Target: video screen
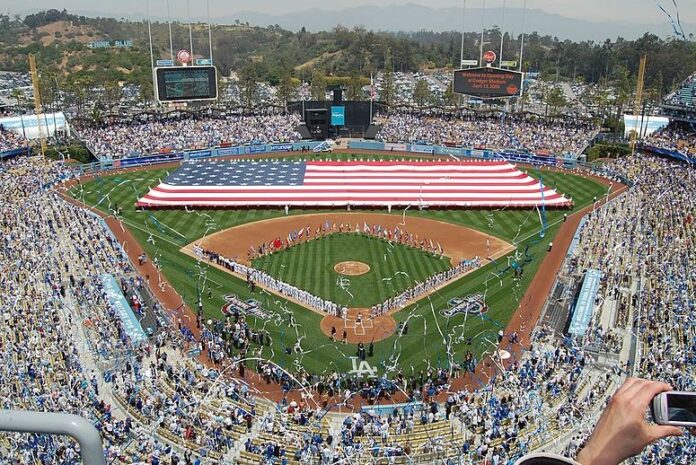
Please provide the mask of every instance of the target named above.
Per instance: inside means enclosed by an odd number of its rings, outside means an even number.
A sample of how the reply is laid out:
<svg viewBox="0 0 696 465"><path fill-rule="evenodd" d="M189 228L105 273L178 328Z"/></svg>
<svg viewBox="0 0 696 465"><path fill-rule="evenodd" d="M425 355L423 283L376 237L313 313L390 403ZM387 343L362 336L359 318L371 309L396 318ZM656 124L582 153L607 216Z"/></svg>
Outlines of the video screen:
<svg viewBox="0 0 696 465"><path fill-rule="evenodd" d="M156 68L156 74L157 96L160 101L180 101L203 100L213 100L217 98L217 77L215 67L209 66L204 67L188 67Z"/></svg>
<svg viewBox="0 0 696 465"><path fill-rule="evenodd" d="M520 96L522 89L522 73L503 69L488 67L482 68L474 68L455 71L454 76L454 92L481 98L498 98Z"/></svg>

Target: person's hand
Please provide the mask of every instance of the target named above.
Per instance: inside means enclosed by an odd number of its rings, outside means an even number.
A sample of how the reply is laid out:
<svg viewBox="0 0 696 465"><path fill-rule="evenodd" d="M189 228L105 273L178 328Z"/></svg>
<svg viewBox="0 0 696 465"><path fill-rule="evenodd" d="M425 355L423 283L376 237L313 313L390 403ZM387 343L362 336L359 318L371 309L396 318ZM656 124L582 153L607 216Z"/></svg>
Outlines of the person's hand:
<svg viewBox="0 0 696 465"><path fill-rule="evenodd" d="M659 439L671 436L679 436L683 433L682 429L672 426L665 426L648 423L645 419L645 413L655 395L672 389L668 384L634 378L630 378L617 390L596 426L592 435L584 449L578 454L577 461L582 465L617 465L626 459L638 454L648 445Z"/></svg>

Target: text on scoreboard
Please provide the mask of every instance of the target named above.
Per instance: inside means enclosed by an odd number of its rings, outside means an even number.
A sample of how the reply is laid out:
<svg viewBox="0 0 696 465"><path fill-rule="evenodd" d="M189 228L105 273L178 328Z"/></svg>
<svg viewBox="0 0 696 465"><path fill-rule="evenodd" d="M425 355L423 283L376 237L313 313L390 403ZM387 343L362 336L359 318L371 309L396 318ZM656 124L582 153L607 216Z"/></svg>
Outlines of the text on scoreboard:
<svg viewBox="0 0 696 465"><path fill-rule="evenodd" d="M495 98L520 96L522 89L522 83L523 73L515 71L489 67L458 70L454 72L454 92L482 98Z"/></svg>

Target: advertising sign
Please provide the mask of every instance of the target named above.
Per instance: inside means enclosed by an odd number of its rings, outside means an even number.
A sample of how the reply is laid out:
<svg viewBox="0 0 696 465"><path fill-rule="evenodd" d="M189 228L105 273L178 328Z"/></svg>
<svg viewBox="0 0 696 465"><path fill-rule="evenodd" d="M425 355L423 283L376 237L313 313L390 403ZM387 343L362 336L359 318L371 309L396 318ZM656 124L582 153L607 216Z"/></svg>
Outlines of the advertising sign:
<svg viewBox="0 0 696 465"><path fill-rule="evenodd" d="M189 159L194 159L207 158L213 155L211 150L202 150L200 151L193 151L188 154Z"/></svg>
<svg viewBox="0 0 696 465"><path fill-rule="evenodd" d="M217 155L220 156L239 155L244 153L244 148L242 147L226 147L224 148L219 148L217 151Z"/></svg>
<svg viewBox="0 0 696 465"><path fill-rule="evenodd" d="M345 126L345 106L331 106L331 125L336 126Z"/></svg>
<svg viewBox="0 0 696 465"><path fill-rule="evenodd" d="M412 145L410 151L416 153L432 154L434 149L433 146L425 145Z"/></svg>
<svg viewBox="0 0 696 465"><path fill-rule="evenodd" d="M386 143L385 146L385 150L390 151L405 151L408 149L407 148L406 144L394 143Z"/></svg>
<svg viewBox="0 0 696 465"><path fill-rule="evenodd" d="M262 153L266 152L266 146L264 145L256 145L254 146L250 146L249 148L249 152L252 153Z"/></svg>
<svg viewBox="0 0 696 465"><path fill-rule="evenodd" d="M274 144L270 146L270 150L271 152L290 151L293 149L293 144L289 143L291 144Z"/></svg>

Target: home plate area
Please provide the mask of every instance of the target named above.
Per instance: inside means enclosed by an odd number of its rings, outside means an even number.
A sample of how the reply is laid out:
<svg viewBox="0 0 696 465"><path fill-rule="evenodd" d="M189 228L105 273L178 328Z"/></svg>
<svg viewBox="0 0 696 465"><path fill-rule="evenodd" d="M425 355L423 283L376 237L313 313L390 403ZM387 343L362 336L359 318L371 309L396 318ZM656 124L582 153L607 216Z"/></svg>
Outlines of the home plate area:
<svg viewBox="0 0 696 465"><path fill-rule="evenodd" d="M349 308L345 319L337 316L327 316L322 319L321 324L322 332L330 337L334 328L336 341L342 342L344 330L346 337L346 342L353 344L375 342L385 339L394 333L396 329L396 321L389 315L382 315L375 318L369 318L370 313L370 309L362 308Z"/></svg>
<svg viewBox="0 0 696 465"><path fill-rule="evenodd" d="M361 312L360 316L362 317L358 318L358 313L354 313L353 317L350 316L350 312L345 321L345 328L352 330L354 335L359 336L364 336L366 333L366 329L371 331L374 327L373 322L370 318L365 318L365 314Z"/></svg>

